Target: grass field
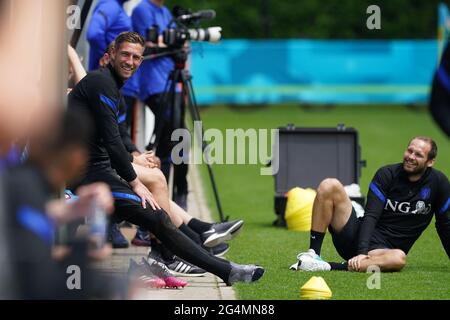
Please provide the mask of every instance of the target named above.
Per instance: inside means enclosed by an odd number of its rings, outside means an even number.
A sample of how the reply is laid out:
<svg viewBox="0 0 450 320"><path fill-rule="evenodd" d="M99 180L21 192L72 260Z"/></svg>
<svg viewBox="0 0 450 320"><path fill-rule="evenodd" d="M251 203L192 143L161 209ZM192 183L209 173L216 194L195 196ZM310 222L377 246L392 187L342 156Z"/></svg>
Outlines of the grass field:
<svg viewBox="0 0 450 320"><path fill-rule="evenodd" d="M306 110L294 105L278 105L267 107L252 107L230 108L222 105L203 109L201 115L205 128L216 128L222 130L229 128L276 128L293 122L297 127L333 127L340 123L358 129L362 151L362 158L367 160L367 167L363 169L360 183L363 194L366 194L368 185L376 170L382 165L401 161L403 152L409 139L415 135L428 135L434 137L439 147L436 167L450 177L450 142L438 129L424 107L410 109L404 106L340 106L327 110L318 108ZM299 299L299 288L314 274L289 271L289 266L295 262L297 252L307 250L309 243L309 234L273 227L272 223L275 218L273 207L274 184L273 177L259 175L260 165L214 165L213 168L224 211L232 219L241 218L245 220L244 230L231 244L231 249L226 257L241 263L258 263L266 268L266 273L259 283L248 285L237 284L235 288L240 299ZM407 258L407 265L402 272L381 274L381 289L368 290L366 283L369 275L345 272L332 272L315 274L323 276L333 292L333 299L450 299L450 262L444 251L436 234L433 222L413 247ZM325 260L341 261L331 244L331 239L328 234L325 238L322 254ZM204 167L202 173L210 207L217 220L218 216L209 181Z"/></svg>

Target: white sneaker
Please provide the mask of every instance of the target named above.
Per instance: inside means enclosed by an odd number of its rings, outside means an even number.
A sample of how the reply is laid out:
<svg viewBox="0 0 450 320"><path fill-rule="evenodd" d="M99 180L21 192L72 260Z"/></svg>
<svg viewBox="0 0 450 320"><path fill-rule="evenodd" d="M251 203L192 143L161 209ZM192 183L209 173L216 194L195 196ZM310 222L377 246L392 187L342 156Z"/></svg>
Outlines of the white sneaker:
<svg viewBox="0 0 450 320"><path fill-rule="evenodd" d="M290 267L291 270L314 271L330 271L331 269L330 264L322 260L320 256L316 254L313 249L310 249L306 252L298 253L297 257L298 261Z"/></svg>

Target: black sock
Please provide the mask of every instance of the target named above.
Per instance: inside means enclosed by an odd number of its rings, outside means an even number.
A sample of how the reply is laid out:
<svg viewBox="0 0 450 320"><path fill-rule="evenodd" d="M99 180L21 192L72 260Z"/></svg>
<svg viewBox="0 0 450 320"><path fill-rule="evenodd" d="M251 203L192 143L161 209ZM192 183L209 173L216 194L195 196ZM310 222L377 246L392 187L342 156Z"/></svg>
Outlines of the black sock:
<svg viewBox="0 0 450 320"><path fill-rule="evenodd" d="M195 218L193 218L189 221L188 226L196 232L198 233L202 233L209 230L212 226L212 224L210 223L204 222L197 219Z"/></svg>
<svg viewBox="0 0 450 320"><path fill-rule="evenodd" d="M200 236L200 235L193 230L188 226L186 224L182 223L179 227L178 229L186 235L195 242L201 245L202 243Z"/></svg>
<svg viewBox="0 0 450 320"><path fill-rule="evenodd" d="M320 256L320 253L322 244L325 234L325 233L315 231L311 230L310 237L310 249L312 249L314 250L316 254Z"/></svg>
<svg viewBox="0 0 450 320"><path fill-rule="evenodd" d="M331 270L348 271L348 262L339 263L335 262L329 262L330 266L331 266Z"/></svg>

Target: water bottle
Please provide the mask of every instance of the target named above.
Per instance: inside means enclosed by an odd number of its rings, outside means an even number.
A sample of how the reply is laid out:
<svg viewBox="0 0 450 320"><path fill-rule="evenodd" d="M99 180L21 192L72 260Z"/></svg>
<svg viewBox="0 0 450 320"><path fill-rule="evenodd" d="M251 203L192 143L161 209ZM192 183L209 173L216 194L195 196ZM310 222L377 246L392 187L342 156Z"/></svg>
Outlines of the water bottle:
<svg viewBox="0 0 450 320"><path fill-rule="evenodd" d="M106 240L107 227L108 223L105 211L103 209L96 201L94 201L91 208L91 213L88 218L89 224L89 238L90 244L92 249L97 250L102 249L105 244Z"/></svg>

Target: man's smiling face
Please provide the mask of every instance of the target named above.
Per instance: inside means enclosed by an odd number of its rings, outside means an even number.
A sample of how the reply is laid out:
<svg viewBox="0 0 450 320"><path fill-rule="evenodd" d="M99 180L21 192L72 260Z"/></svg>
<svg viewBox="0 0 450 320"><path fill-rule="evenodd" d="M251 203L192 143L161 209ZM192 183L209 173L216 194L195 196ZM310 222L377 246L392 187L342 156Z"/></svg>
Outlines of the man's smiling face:
<svg viewBox="0 0 450 320"><path fill-rule="evenodd" d="M411 175L420 174L424 172L429 167L433 165L434 161L428 159L428 155L431 149L431 145L425 141L418 139L413 139L405 151L403 159L403 168L407 173Z"/></svg>
<svg viewBox="0 0 450 320"><path fill-rule="evenodd" d="M126 81L134 74L142 62L143 56L144 47L138 43L123 42L119 48L113 48L111 58L111 63L114 68L116 72L122 80Z"/></svg>

